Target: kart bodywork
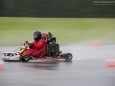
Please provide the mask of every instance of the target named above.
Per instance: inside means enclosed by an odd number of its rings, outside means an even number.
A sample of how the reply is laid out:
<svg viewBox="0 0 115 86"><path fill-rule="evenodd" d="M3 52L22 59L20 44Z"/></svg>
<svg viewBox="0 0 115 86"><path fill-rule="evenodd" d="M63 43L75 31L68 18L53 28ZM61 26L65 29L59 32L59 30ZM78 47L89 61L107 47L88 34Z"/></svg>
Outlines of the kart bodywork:
<svg viewBox="0 0 115 86"><path fill-rule="evenodd" d="M8 61L19 61L20 59L20 55L19 55L15 52L4 52L3 59L3 60Z"/></svg>

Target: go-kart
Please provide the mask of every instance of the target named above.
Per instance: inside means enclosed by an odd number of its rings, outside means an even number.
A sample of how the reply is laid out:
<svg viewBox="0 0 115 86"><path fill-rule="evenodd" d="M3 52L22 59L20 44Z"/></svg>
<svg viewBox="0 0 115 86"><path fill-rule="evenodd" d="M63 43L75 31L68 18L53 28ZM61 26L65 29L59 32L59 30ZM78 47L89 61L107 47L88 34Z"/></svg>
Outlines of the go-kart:
<svg viewBox="0 0 115 86"><path fill-rule="evenodd" d="M44 33L42 34L42 38L45 42L46 44L42 49L37 52L36 52L32 55L24 55L23 57L23 53L29 48L29 45L28 41L25 42L20 49L20 50L21 51L17 52L13 53L15 52L11 53L13 52L8 53L4 53L4 60L13 60L13 58L20 58L16 60L20 60L24 62L28 62L29 60L44 59L51 59L52 58L63 59L67 61L71 61L73 57L71 53L62 53L60 50L58 43L56 43L56 38L54 37L53 36L50 32L48 34Z"/></svg>

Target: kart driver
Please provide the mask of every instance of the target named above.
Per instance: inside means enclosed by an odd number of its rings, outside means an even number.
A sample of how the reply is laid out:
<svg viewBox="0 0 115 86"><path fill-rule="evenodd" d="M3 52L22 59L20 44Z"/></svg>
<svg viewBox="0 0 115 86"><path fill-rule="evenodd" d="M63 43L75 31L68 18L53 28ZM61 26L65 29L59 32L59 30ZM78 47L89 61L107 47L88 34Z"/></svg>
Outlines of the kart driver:
<svg viewBox="0 0 115 86"><path fill-rule="evenodd" d="M36 33L35 31L33 35L34 37L34 42L33 43L31 42L27 42L29 46L29 49L26 50L22 55L22 56L27 55L29 55L34 56L32 55L42 49L45 45L45 41L43 40L41 36L42 36L41 32L40 31L36 31ZM40 53L39 52L39 54L40 54Z"/></svg>

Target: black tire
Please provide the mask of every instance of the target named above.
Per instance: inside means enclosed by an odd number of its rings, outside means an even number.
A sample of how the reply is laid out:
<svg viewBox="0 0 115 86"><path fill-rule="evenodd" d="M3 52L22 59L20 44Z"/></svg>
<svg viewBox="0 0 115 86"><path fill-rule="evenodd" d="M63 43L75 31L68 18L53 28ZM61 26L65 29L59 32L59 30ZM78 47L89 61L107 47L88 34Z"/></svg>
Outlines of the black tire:
<svg viewBox="0 0 115 86"><path fill-rule="evenodd" d="M71 53L67 53L65 59L67 61L71 61L73 57Z"/></svg>
<svg viewBox="0 0 115 86"><path fill-rule="evenodd" d="M28 55L24 55L22 58L23 63L24 62L28 62L30 60L30 56Z"/></svg>
<svg viewBox="0 0 115 86"><path fill-rule="evenodd" d="M73 57L71 53L64 53L66 54L62 54L61 57L62 58L66 60L67 61L71 61Z"/></svg>

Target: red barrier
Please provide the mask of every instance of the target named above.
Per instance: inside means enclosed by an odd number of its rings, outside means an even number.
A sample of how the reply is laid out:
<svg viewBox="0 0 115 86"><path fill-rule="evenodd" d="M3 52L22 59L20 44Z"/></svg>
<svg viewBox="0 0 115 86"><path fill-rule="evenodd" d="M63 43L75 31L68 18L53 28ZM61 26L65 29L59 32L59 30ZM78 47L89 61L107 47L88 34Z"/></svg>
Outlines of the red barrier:
<svg viewBox="0 0 115 86"><path fill-rule="evenodd" d="M0 70L4 69L4 63L2 57L0 57Z"/></svg>
<svg viewBox="0 0 115 86"><path fill-rule="evenodd" d="M87 42L88 45L99 46L97 45L102 45L102 41L100 40L91 40Z"/></svg>
<svg viewBox="0 0 115 86"><path fill-rule="evenodd" d="M106 61L106 66L109 67L115 67L115 55L108 55Z"/></svg>

